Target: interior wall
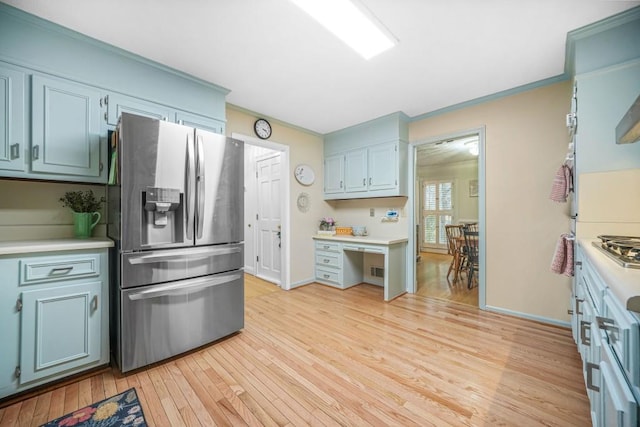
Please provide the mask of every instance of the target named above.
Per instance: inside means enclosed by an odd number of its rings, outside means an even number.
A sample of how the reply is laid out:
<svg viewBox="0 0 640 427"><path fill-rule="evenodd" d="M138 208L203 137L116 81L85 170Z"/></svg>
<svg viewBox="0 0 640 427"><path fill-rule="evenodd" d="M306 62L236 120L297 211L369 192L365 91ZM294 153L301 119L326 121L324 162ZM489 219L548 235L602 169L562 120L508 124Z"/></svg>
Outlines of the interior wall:
<svg viewBox="0 0 640 427"><path fill-rule="evenodd" d="M345 200L334 200L326 202L328 208L327 215L333 216L336 221L338 226L345 226L347 227L356 225L365 226L369 235L379 237L407 237L407 228L408 224L406 208L407 201L407 197L390 197L386 198L355 199ZM397 221L388 221L385 216L387 211L393 209L399 213ZM373 208L373 216L370 215Z"/></svg>
<svg viewBox="0 0 640 427"><path fill-rule="evenodd" d="M273 131L270 141L289 146L290 168L290 191L289 195L291 228L289 232L291 258L290 262L290 278L292 287L312 282L314 277L314 253L312 235L316 232L320 218L332 210L322 199L323 189L323 141L322 136L293 127L270 119ZM246 135L254 135L253 125L258 116L240 108L227 104L226 116L227 116L226 132L229 136L234 132ZM311 186L303 186L296 181L293 175L294 168L300 164L308 164L314 169L316 180ZM303 192L309 195L309 211L303 212L297 208L297 197Z"/></svg>
<svg viewBox="0 0 640 427"><path fill-rule="evenodd" d="M569 205L552 202L549 197L555 173L564 160L569 140L564 118L570 109L571 82L564 81L410 123L410 141L417 142L460 131L485 126L486 134L485 148L486 256L486 306L495 309L561 323L568 323L567 310L571 284L570 278L553 274L549 269L559 235L569 231Z"/></svg>
<svg viewBox="0 0 640 427"><path fill-rule="evenodd" d="M59 200L67 191L85 191L91 189L98 199L105 195L106 186L102 185L88 185L69 183L60 183L20 180L0 179L0 234L0 241L65 238L73 238L73 216L70 208L63 207ZM106 236L105 214L104 207L101 211L102 217L93 232L93 237L102 237Z"/></svg>

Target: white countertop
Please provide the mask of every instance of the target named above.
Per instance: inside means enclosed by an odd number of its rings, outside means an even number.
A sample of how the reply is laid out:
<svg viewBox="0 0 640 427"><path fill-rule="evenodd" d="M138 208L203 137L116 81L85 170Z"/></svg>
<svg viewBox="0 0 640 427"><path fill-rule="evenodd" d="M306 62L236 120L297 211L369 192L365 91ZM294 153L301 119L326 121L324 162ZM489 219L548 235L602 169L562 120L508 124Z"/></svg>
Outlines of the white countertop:
<svg viewBox="0 0 640 427"><path fill-rule="evenodd" d="M626 268L621 266L598 249L592 245L593 239L579 239L578 243L594 266L598 273L606 283L612 293L621 303L628 310L640 313L640 269Z"/></svg>
<svg viewBox="0 0 640 427"><path fill-rule="evenodd" d="M365 236L339 235L315 235L311 238L318 240L324 240L337 241L351 243L371 244L382 245L391 245L399 243L407 242L409 238L403 237L387 237Z"/></svg>
<svg viewBox="0 0 640 427"><path fill-rule="evenodd" d="M104 238L72 239L74 238L66 239L34 240L12 241L0 241L0 255L6 255L54 251L75 250L103 248L112 247L114 244L112 240Z"/></svg>

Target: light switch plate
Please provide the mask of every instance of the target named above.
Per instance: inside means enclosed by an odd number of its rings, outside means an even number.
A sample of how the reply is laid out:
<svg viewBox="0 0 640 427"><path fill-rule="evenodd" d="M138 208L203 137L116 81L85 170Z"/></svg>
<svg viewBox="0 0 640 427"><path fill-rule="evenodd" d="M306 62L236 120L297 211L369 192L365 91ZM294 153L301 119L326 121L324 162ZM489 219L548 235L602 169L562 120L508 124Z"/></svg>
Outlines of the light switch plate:
<svg viewBox="0 0 640 427"><path fill-rule="evenodd" d="M374 208L370 208L370 209L369 213L370 217L374 217L375 215L375 210Z"/></svg>

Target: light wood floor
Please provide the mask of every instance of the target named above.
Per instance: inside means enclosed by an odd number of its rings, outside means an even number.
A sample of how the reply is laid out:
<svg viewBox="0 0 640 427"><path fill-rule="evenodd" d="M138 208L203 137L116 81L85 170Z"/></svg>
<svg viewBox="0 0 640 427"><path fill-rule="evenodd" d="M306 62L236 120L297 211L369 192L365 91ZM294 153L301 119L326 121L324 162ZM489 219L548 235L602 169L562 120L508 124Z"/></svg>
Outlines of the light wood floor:
<svg viewBox="0 0 640 427"><path fill-rule="evenodd" d="M470 305L478 307L478 287L474 286L471 290L467 286L466 275L463 275L460 280L453 282L454 274L452 272L448 280L446 276L451 262L452 256L445 254L441 254L421 252L420 260L416 265L417 287L416 293L422 296L443 299Z"/></svg>
<svg viewBox="0 0 640 427"><path fill-rule="evenodd" d="M590 425L589 407L584 385L581 362L569 330L522 319L481 311L472 306L408 294L384 304L382 288L363 284L343 291L313 283L291 291L273 290L246 299L246 326L240 333L186 355L125 376L110 370L0 409L0 426L34 426L134 386L137 390L149 425L162 426L262 425L445 426L583 426Z"/></svg>

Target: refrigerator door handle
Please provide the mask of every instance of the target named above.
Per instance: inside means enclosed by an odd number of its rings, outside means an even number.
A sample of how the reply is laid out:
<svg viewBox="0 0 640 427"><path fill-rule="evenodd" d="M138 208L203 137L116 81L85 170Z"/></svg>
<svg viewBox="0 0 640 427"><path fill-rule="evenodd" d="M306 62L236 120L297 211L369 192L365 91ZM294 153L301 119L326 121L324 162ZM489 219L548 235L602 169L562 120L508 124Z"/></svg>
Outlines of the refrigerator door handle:
<svg viewBox="0 0 640 427"><path fill-rule="evenodd" d="M208 248L201 251L191 251L188 253L180 255L171 252L165 253L165 252L137 257L129 259L129 264L135 265L138 264L148 264L162 262L168 262L177 261L182 262L186 259L191 260L209 258L214 256L227 255L241 252L243 248L235 246L237 247L217 248L212 249Z"/></svg>
<svg viewBox="0 0 640 427"><path fill-rule="evenodd" d="M196 171L197 181L197 204L198 206L196 214L197 219L196 238L200 239L203 235L205 194L205 178L204 151L202 137L201 135L197 135L197 140L196 144L197 150L197 167Z"/></svg>
<svg viewBox="0 0 640 427"><path fill-rule="evenodd" d="M231 282L239 279L243 276L240 274L233 274L220 277L208 278L201 278L185 281L175 284L171 284L160 286L154 286L150 289L128 294L128 298L131 300L142 300L167 296L179 295Z"/></svg>
<svg viewBox="0 0 640 427"><path fill-rule="evenodd" d="M187 222L186 227L186 233L187 239L192 240L193 238L195 198L195 163L192 136L190 133L187 137L187 169L186 202L187 200L186 209Z"/></svg>

